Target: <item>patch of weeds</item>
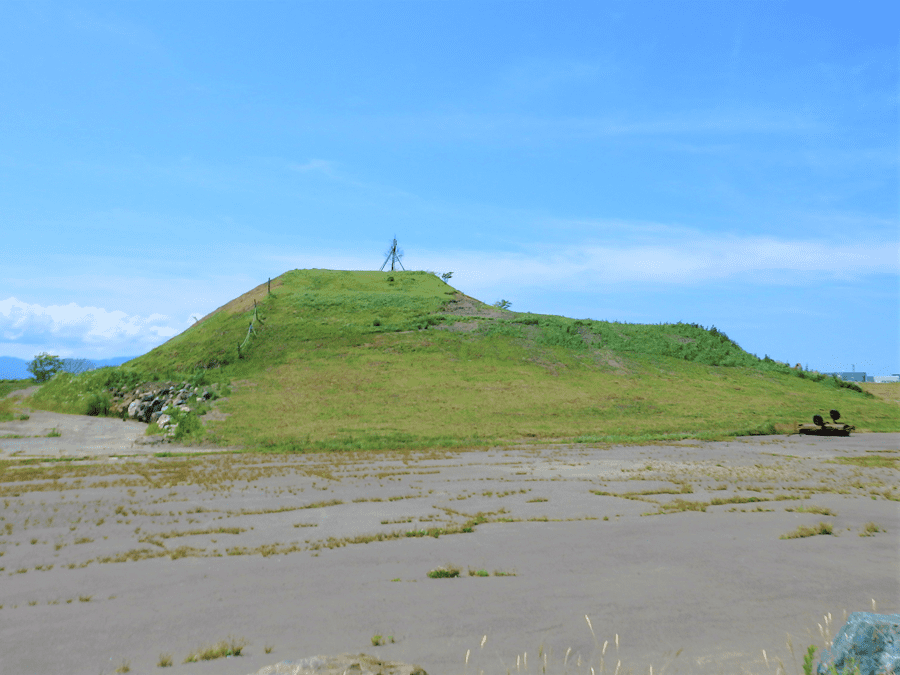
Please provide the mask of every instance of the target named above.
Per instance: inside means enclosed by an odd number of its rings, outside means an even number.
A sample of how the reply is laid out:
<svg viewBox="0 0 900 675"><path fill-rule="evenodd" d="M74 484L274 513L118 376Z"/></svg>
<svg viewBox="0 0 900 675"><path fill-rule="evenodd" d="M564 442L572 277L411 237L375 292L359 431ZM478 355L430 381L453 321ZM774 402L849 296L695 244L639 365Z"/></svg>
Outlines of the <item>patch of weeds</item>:
<svg viewBox="0 0 900 675"><path fill-rule="evenodd" d="M874 536L875 533L887 531L873 522L868 522L863 526L863 530L858 536Z"/></svg>
<svg viewBox="0 0 900 675"><path fill-rule="evenodd" d="M710 501L710 505L736 504L743 503L750 503L768 501L770 500L754 497L739 497L726 498L714 498Z"/></svg>
<svg viewBox="0 0 900 675"><path fill-rule="evenodd" d="M242 651L249 643L246 639L229 636L226 640L221 641L214 645L205 646L190 654L186 657L184 663L191 663L201 661L207 661L232 656L240 656Z"/></svg>
<svg viewBox="0 0 900 675"><path fill-rule="evenodd" d="M167 654L161 654L157 663L157 667L163 668L166 667L171 667L173 664L173 658L172 654L165 653Z"/></svg>
<svg viewBox="0 0 900 675"><path fill-rule="evenodd" d="M827 507L823 507L812 505L810 506L800 506L795 509L791 508L786 508L785 511L792 512L810 513L829 516L836 516L837 514Z"/></svg>
<svg viewBox="0 0 900 675"><path fill-rule="evenodd" d="M490 575L485 569L479 570L469 567L468 572L469 576L475 576L486 577Z"/></svg>
<svg viewBox="0 0 900 675"><path fill-rule="evenodd" d="M535 499L527 500L527 503L546 502L549 500L545 498L533 498Z"/></svg>
<svg viewBox="0 0 900 675"><path fill-rule="evenodd" d="M833 535L833 526L829 523L821 522L815 527L800 526L794 531L780 536L780 539L784 539L803 538L823 534Z"/></svg>
<svg viewBox="0 0 900 675"><path fill-rule="evenodd" d="M839 456L832 460L826 460L826 463L837 463L854 465L867 468L887 468L900 469L900 457L883 457L873 456L853 457Z"/></svg>
<svg viewBox="0 0 900 675"><path fill-rule="evenodd" d="M130 662L124 659L117 667L113 673L120 674L128 673L131 671Z"/></svg>
<svg viewBox="0 0 900 675"><path fill-rule="evenodd" d="M430 578L450 578L459 577L461 569L452 565L448 565L446 566L437 568L428 572L427 575Z"/></svg>
<svg viewBox="0 0 900 675"><path fill-rule="evenodd" d="M803 667L805 675L812 675L813 664L813 660L816 650L816 648L813 644L808 647L807 653L804 657L804 663Z"/></svg>
<svg viewBox="0 0 900 675"><path fill-rule="evenodd" d="M264 648L264 653L269 654L273 651L274 647L273 645L265 645Z"/></svg>
<svg viewBox="0 0 900 675"><path fill-rule="evenodd" d="M93 596L91 595L79 595L77 599L81 602L87 603L85 602L90 602Z"/></svg>
<svg viewBox="0 0 900 675"><path fill-rule="evenodd" d="M389 636L383 639L381 635L374 635L371 639L373 646L377 646L395 642L393 636Z"/></svg>
<svg viewBox="0 0 900 675"><path fill-rule="evenodd" d="M49 438L54 437L61 437L61 432L57 429L59 428L54 428L45 436Z"/></svg>
<svg viewBox="0 0 900 675"><path fill-rule="evenodd" d="M659 513L670 513L688 511L694 511L705 512L708 504L704 502L700 502L684 500L680 498L660 505Z"/></svg>

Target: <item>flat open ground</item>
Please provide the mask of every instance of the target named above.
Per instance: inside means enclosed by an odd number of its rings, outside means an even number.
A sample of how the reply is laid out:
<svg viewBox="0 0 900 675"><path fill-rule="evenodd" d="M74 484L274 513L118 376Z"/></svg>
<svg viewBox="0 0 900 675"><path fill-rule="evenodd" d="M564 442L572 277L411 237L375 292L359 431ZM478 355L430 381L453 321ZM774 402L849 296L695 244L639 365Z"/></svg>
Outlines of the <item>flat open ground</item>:
<svg viewBox="0 0 900 675"><path fill-rule="evenodd" d="M549 652L547 673L560 673L567 648L570 673L613 672L619 658L624 672L684 673L775 673L777 655L795 672L784 638L793 634L797 665L808 644L822 644L816 623L833 612L832 635L843 622L843 611L870 611L873 597L880 613L900 612L900 434L859 434L846 439L775 436L637 446L524 446L475 451L337 453L306 455L217 454L159 458L149 454L163 448L132 445L144 425L32 411L30 420L0 423L0 439L0 457L89 457L6 468L0 472L0 673L30 675L110 673L127 661L132 673L245 675L279 661L350 652L421 665L430 675L508 672L541 672L538 649ZM188 653L232 635L250 642L240 657L185 664ZM833 535L780 538L821 522L832 525ZM462 569L459 578L428 578L427 572L451 563ZM393 636L394 643L373 647L374 635ZM164 653L172 654L172 668L156 666ZM60 429L61 437L47 437L45 429Z"/></svg>

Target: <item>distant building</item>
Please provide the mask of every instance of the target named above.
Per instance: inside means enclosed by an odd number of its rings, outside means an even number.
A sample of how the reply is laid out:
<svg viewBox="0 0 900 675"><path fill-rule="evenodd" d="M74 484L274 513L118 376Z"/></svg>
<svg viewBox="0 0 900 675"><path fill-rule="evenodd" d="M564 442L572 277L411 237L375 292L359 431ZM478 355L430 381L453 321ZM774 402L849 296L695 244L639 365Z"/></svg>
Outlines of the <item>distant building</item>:
<svg viewBox="0 0 900 675"><path fill-rule="evenodd" d="M867 378L867 381L871 381L875 383L893 383L900 382L900 375L892 375L888 376L874 376L870 378Z"/></svg>
<svg viewBox="0 0 900 675"><path fill-rule="evenodd" d="M837 372L833 373L824 373L827 375L831 375L848 382L865 382L867 381L865 372Z"/></svg>

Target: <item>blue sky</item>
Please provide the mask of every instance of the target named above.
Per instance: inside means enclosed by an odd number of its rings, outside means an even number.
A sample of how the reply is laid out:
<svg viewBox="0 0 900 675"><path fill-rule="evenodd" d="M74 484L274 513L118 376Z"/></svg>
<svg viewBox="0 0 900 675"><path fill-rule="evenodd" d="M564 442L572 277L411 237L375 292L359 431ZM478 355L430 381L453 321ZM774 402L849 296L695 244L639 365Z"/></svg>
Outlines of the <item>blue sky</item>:
<svg viewBox="0 0 900 675"><path fill-rule="evenodd" d="M900 193L898 101L900 9L892 2L634 2L612 1L336 2L0 2L0 354L30 359L40 351L92 359L144 353L244 291L291 268L378 269L393 235L398 236L406 268L453 272L452 285L486 302L509 299L514 310L640 323L683 322L717 326L749 352L821 370L865 370L871 374L900 373Z"/></svg>

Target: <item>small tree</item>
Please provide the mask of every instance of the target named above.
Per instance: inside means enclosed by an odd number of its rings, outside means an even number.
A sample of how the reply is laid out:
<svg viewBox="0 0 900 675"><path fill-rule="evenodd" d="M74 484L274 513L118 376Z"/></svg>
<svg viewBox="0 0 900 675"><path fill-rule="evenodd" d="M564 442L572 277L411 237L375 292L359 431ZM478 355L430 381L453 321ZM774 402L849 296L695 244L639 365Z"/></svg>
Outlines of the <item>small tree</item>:
<svg viewBox="0 0 900 675"><path fill-rule="evenodd" d="M504 310L508 310L511 306L512 303L510 301L503 299L496 301L493 306L499 309Z"/></svg>
<svg viewBox="0 0 900 675"><path fill-rule="evenodd" d="M36 381L40 383L47 381L57 372L63 369L63 360L57 356L42 352L33 359L28 365L27 370L32 373Z"/></svg>
<svg viewBox="0 0 900 675"><path fill-rule="evenodd" d="M452 277L453 273L454 272L445 272L444 274L440 275L440 278L446 283Z"/></svg>

